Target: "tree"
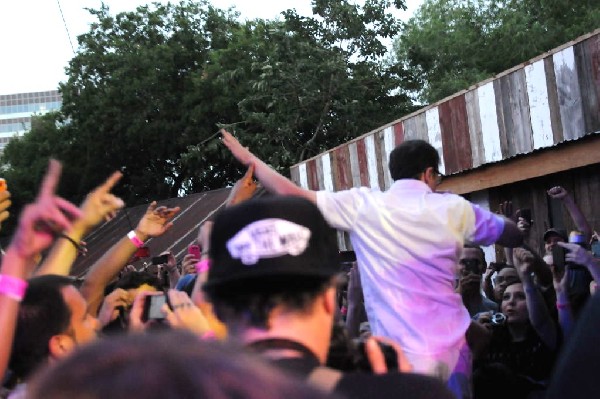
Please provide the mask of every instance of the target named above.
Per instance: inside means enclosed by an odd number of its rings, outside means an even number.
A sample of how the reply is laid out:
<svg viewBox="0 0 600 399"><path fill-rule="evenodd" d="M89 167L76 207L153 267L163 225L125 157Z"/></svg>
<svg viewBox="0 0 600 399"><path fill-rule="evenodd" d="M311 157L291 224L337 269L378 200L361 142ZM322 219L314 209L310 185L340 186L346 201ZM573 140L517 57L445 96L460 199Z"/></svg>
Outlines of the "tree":
<svg viewBox="0 0 600 399"><path fill-rule="evenodd" d="M595 1L537 0L425 0L415 15L404 27L394 46L397 59L403 64L414 71L422 87L419 93L421 102L432 103L490 77L597 28L600 17L600 3Z"/></svg>
<svg viewBox="0 0 600 399"><path fill-rule="evenodd" d="M106 7L90 11L96 18L89 31L79 37L79 53L69 62L67 82L60 86L64 104L57 115L43 119L47 123L43 129L36 126L25 137L6 149L4 160L16 176L25 165L16 158L41 159L52 154L65 162L75 175L66 191L68 199L78 201L116 168L125 174L115 191L130 205L226 186L239 177L237 166L215 137L219 127L233 128L241 140L280 170L395 119L412 110L410 98L398 86L410 80L400 66L384 60L385 48L380 40L397 33L398 23L385 12L389 6L403 6L402 1L368 0L360 8L348 1L314 0L315 17L302 17L289 10L276 20L238 21L234 12L220 10L203 1L147 6L113 16ZM48 146L41 152L40 139Z"/></svg>

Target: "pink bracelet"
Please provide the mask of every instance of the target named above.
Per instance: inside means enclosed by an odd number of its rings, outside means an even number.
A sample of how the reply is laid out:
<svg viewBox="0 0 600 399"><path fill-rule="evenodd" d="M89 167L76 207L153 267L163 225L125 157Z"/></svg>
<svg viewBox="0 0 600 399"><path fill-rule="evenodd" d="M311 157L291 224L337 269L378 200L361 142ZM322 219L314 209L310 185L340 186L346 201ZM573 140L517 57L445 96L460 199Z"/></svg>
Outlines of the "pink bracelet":
<svg viewBox="0 0 600 399"><path fill-rule="evenodd" d="M26 281L19 278L14 277L5 275L0 275L0 294L4 295L19 302L21 302L25 294L28 284Z"/></svg>
<svg viewBox="0 0 600 399"><path fill-rule="evenodd" d="M196 265L196 272L199 273L203 273L209 271L210 267L210 259L206 259L199 261Z"/></svg>
<svg viewBox="0 0 600 399"><path fill-rule="evenodd" d="M138 238L134 230L132 230L126 235L137 248L141 248L144 244L144 242Z"/></svg>
<svg viewBox="0 0 600 399"><path fill-rule="evenodd" d="M215 332L211 330L210 330L208 331L207 331L201 335L201 339L204 340L212 340L217 338Z"/></svg>
<svg viewBox="0 0 600 399"><path fill-rule="evenodd" d="M557 309L563 309L571 307L569 303L560 303L558 302L556 303Z"/></svg>

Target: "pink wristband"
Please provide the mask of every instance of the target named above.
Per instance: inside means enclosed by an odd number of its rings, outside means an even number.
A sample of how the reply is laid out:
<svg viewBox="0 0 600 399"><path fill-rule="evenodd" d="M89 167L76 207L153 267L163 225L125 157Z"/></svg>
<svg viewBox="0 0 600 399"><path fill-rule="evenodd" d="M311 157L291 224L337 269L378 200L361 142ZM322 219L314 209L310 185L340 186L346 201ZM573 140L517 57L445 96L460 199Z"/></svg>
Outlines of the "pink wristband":
<svg viewBox="0 0 600 399"><path fill-rule="evenodd" d="M0 275L0 294L4 295L19 302L21 302L25 294L28 284L26 281L19 278L14 277L5 275Z"/></svg>
<svg viewBox="0 0 600 399"><path fill-rule="evenodd" d="M556 303L557 309L563 309L571 307L569 303L560 303L558 302Z"/></svg>
<svg viewBox="0 0 600 399"><path fill-rule="evenodd" d="M196 264L196 272L199 273L203 273L209 271L210 267L210 261L209 259L205 259L200 261Z"/></svg>
<svg viewBox="0 0 600 399"><path fill-rule="evenodd" d="M201 339L206 340L211 340L216 339L216 335L215 335L214 331L210 330L201 335Z"/></svg>
<svg viewBox="0 0 600 399"><path fill-rule="evenodd" d="M138 238L134 230L132 230L126 235L137 248L141 248L144 244L143 241Z"/></svg>

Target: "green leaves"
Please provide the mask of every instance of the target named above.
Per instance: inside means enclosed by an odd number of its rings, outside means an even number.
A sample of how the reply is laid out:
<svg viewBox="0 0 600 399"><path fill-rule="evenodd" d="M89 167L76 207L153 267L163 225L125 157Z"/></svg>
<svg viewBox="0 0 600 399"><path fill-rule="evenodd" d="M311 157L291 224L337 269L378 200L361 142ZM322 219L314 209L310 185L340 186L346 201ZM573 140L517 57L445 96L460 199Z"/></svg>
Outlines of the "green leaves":
<svg viewBox="0 0 600 399"><path fill-rule="evenodd" d="M421 102L432 103L490 77L597 28L600 17L600 3L591 1L538 0L426 0L414 16L405 26L400 36L396 39L394 47L399 62L414 70L422 86L419 95Z"/></svg>

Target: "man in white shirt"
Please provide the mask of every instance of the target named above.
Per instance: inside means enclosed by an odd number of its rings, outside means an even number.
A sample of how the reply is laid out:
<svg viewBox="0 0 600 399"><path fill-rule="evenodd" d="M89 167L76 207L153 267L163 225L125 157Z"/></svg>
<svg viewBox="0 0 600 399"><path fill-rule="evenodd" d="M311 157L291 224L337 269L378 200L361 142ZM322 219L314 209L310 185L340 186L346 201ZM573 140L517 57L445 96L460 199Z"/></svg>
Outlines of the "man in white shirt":
<svg viewBox="0 0 600 399"><path fill-rule="evenodd" d="M462 396L468 385L467 380L470 373L470 356L465 340L465 333L470 323L470 317L454 287L454 279L459 258L465 242L481 245L489 245L495 242L508 247L519 246L523 237L514 222L472 204L458 195L435 193L442 176L438 170L440 161L438 152L427 142L420 140L405 141L391 152L389 164L390 174L395 183L385 192L362 187L338 192L314 191L303 189L275 171L245 148L228 132L223 131L223 142L243 165L254 165L256 176L267 189L281 195L298 195L315 202L331 226L349 232L359 267L368 317L373 334L389 337L399 342L412 364L415 372L438 376L449 381L450 389ZM457 376L458 381L452 381L451 376Z"/></svg>

